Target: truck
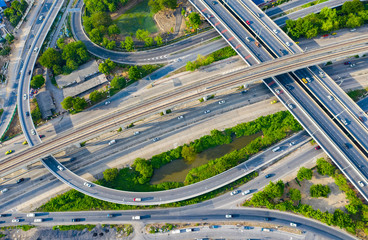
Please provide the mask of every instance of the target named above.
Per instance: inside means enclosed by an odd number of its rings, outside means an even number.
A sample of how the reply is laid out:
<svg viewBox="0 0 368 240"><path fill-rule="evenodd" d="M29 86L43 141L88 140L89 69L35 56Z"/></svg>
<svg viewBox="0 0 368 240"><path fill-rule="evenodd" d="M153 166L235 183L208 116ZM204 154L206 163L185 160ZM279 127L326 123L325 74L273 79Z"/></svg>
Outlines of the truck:
<svg viewBox="0 0 368 240"><path fill-rule="evenodd" d="M257 41L255 41L255 45L258 47L261 47L261 44Z"/></svg>
<svg viewBox="0 0 368 240"><path fill-rule="evenodd" d="M41 218L38 218L34 219L34 222L43 222L43 219Z"/></svg>
<svg viewBox="0 0 368 240"><path fill-rule="evenodd" d="M178 229L176 230L172 230L171 232L172 234L176 234L180 233L180 230Z"/></svg>
<svg viewBox="0 0 368 240"><path fill-rule="evenodd" d="M262 228L261 232L262 231L269 232L273 231L271 229L267 228Z"/></svg>
<svg viewBox="0 0 368 240"><path fill-rule="evenodd" d="M36 216L35 213L29 213L28 212L27 217L35 217Z"/></svg>
<svg viewBox="0 0 368 240"><path fill-rule="evenodd" d="M139 216L132 216L132 220L140 220L142 218Z"/></svg>

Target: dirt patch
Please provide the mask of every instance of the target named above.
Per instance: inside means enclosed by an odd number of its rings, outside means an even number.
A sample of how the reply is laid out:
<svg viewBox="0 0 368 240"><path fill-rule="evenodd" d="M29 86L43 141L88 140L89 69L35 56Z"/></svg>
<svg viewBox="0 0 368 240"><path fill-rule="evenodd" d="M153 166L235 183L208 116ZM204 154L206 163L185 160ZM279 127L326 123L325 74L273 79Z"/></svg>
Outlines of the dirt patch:
<svg viewBox="0 0 368 240"><path fill-rule="evenodd" d="M301 188L295 180L289 182L289 188L296 188L300 190L302 197L301 203L311 205L315 209L320 209L322 212L327 211L333 213L337 209L341 209L342 211L346 211L345 206L348 202L345 193L341 191L335 183L333 178L326 176L322 176L318 173L316 169L313 170L313 176L311 180L305 180L301 182ZM321 198L313 198L310 196L309 189L314 184L321 184L330 186L331 192L327 198L319 197Z"/></svg>
<svg viewBox="0 0 368 240"><path fill-rule="evenodd" d="M8 130L5 134L5 139L8 139L13 137L23 132L21 128L20 123L18 116L18 111L17 111L12 121Z"/></svg>
<svg viewBox="0 0 368 240"><path fill-rule="evenodd" d="M125 12L133 7L143 1L144 0L132 0L130 1L126 4L126 5L122 7L117 11L113 13L110 14L110 15L112 19L113 20L117 19L120 15L125 13Z"/></svg>
<svg viewBox="0 0 368 240"><path fill-rule="evenodd" d="M168 10L158 12L158 13L154 15L154 18L159 28L161 33L173 33L175 29L176 23L175 10L167 9Z"/></svg>

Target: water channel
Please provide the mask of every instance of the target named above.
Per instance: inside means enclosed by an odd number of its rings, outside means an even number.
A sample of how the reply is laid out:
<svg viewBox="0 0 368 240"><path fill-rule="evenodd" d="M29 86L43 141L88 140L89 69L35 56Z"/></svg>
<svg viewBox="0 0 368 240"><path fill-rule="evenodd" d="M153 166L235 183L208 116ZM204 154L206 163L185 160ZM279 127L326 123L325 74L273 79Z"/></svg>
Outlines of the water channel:
<svg viewBox="0 0 368 240"><path fill-rule="evenodd" d="M232 151L243 148L250 142L256 138L262 135L262 131L258 133L250 136L245 136L238 138L234 138L232 142L229 144L222 145L208 149L198 154L194 160L189 162L183 159L178 159L171 162L165 165L160 168L155 170L150 183L153 184L157 184L165 182L184 182L186 176L191 169L202 165L207 163L211 160L221 157L226 154Z"/></svg>

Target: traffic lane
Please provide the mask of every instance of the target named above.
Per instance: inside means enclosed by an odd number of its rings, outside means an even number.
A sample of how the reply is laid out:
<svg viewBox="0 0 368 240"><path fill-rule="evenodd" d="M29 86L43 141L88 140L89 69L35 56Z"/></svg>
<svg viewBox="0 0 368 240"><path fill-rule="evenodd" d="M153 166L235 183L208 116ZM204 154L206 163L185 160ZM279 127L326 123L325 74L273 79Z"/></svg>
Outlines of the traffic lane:
<svg viewBox="0 0 368 240"><path fill-rule="evenodd" d="M339 99L343 104L343 106L347 107L349 111L349 113L350 111L354 117L355 115L355 122L359 125L363 125L364 129L362 129L362 132L367 131L368 127L367 118L366 114L362 110L332 79L328 76L326 76L322 78L318 77L320 81L327 85L330 91L332 91ZM309 68L317 77L320 70L317 66L313 66ZM359 120L359 117L363 117L364 121ZM368 142L368 137L366 141ZM367 134L364 135L367 136Z"/></svg>
<svg viewBox="0 0 368 240"><path fill-rule="evenodd" d="M218 29L223 34L228 34L228 28L231 32L231 35L228 37L226 37L228 41L233 41L234 37L233 35L237 36L235 39L240 43L247 53L243 53L242 58L247 60L254 58L250 56L248 51L251 51L255 56L255 53L259 54L258 58L265 58L268 54L260 52L255 52L255 47L250 48L245 41L246 37L250 37L250 35L244 31L243 27L239 27L239 23L234 19L220 3L213 5L211 1L202 1L206 4L204 4L200 1L194 0L192 2L197 5L202 11L207 10L211 10L216 16L212 19L219 19L222 24L218 25L223 27L223 23L226 23L226 28L222 29L224 30ZM256 64L259 62L255 60L249 63L252 65ZM234 45L233 48L238 46ZM210 20L213 21L215 20Z"/></svg>
<svg viewBox="0 0 368 240"><path fill-rule="evenodd" d="M313 0L300 0L296 1L293 1L285 3L284 3L281 5L267 9L265 12L269 17L271 17L278 14L283 13L288 10L305 4L311 2L313 2Z"/></svg>
<svg viewBox="0 0 368 240"><path fill-rule="evenodd" d="M204 180L198 183L186 186L181 188L169 190L162 192L148 192L144 193L140 192L135 192L121 191L107 188L92 184L92 187L88 187L84 185L85 180L63 167L63 171L57 169L58 163L56 159L50 157L44 160L45 163L55 176L60 177L63 182L76 188L83 193L100 199L122 204L141 205L153 205L182 200L194 197L216 189L244 176L250 173L260 166L265 164L269 161L283 156L290 151L296 148L299 145L289 146L289 141L294 141L298 143L302 142L307 136L298 134L287 140L285 140L275 146L279 146L285 152L274 152L270 149L257 154L245 162L247 165L241 164L225 172L219 174L209 179ZM142 202L137 202L132 199L135 198L141 198Z"/></svg>
<svg viewBox="0 0 368 240"><path fill-rule="evenodd" d="M305 86L310 89L314 94L326 107L342 124L341 119L347 119L349 125L344 125L347 130L350 131L365 149L368 149L368 135L365 129L361 127L361 123L357 118L352 118L348 111L340 103L337 99L329 100L328 97L331 93L322 85L319 82L316 78L320 79L317 74L313 76L306 68L295 71L295 73L300 79L304 77L309 77L312 81ZM347 96L342 90L341 93Z"/></svg>
<svg viewBox="0 0 368 240"><path fill-rule="evenodd" d="M348 142L347 138L323 112L311 100L303 91L298 84L297 84L285 74L276 77L284 86L287 84L293 86L293 89L289 90L289 92L308 113L316 122L326 133L334 142L347 157L355 166L366 166L360 170L366 178L368 175L367 168L368 164L365 159L358 150L354 148L346 149L343 145ZM367 189L359 187L359 189L364 190L365 194L367 194Z"/></svg>

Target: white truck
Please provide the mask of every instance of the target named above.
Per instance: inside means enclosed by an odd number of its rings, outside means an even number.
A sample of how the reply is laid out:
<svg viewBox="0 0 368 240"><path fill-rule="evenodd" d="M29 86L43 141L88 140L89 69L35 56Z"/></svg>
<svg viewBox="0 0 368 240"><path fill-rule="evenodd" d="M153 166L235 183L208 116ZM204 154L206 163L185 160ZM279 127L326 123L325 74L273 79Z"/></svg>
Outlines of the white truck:
<svg viewBox="0 0 368 240"><path fill-rule="evenodd" d="M132 216L132 220L140 220L142 218L139 216Z"/></svg>
<svg viewBox="0 0 368 240"><path fill-rule="evenodd" d="M27 217L35 217L36 216L35 213L29 213L28 212Z"/></svg>
<svg viewBox="0 0 368 240"><path fill-rule="evenodd" d="M178 229L176 230L172 230L171 232L172 234L176 234L180 233L180 230Z"/></svg>
<svg viewBox="0 0 368 240"><path fill-rule="evenodd" d="M34 222L43 222L43 219L41 218L38 218L34 219Z"/></svg>

